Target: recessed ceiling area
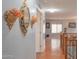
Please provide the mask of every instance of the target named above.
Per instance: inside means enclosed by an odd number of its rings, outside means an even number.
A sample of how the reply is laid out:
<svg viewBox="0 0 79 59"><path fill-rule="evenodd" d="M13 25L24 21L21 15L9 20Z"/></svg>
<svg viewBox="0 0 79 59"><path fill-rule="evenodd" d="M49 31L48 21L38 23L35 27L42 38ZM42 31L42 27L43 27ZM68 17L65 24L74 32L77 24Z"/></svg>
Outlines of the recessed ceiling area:
<svg viewBox="0 0 79 59"><path fill-rule="evenodd" d="M45 15L46 15L46 19L48 19L51 18L49 19L58 18L56 19L61 18L71 18L76 17L77 9L77 1L75 0L39 0L39 4L40 8L46 10ZM56 10L61 10L59 11ZM50 11L51 11L51 12L50 13Z"/></svg>

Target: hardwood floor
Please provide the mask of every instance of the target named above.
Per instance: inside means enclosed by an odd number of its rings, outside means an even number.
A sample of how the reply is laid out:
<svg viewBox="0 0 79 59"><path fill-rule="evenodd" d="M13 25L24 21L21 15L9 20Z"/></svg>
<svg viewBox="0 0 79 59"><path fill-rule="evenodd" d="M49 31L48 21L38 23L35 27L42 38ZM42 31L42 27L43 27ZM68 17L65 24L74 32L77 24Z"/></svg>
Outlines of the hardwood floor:
<svg viewBox="0 0 79 59"><path fill-rule="evenodd" d="M51 49L51 40L50 39L46 39L46 47L45 52L39 53L36 54L36 59L65 59L65 58L61 50L60 49L54 50Z"/></svg>

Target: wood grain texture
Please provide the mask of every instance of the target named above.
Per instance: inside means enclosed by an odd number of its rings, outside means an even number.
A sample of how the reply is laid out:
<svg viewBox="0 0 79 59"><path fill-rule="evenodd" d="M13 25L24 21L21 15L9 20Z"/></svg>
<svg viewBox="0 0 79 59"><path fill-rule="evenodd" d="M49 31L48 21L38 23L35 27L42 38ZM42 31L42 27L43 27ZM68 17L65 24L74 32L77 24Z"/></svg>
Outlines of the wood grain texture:
<svg viewBox="0 0 79 59"><path fill-rule="evenodd" d="M46 47L44 52L42 53L37 53L36 55L36 59L65 59L65 58L64 54L63 54L61 49L53 50L52 51L51 46L50 42L51 44L51 39L46 39Z"/></svg>

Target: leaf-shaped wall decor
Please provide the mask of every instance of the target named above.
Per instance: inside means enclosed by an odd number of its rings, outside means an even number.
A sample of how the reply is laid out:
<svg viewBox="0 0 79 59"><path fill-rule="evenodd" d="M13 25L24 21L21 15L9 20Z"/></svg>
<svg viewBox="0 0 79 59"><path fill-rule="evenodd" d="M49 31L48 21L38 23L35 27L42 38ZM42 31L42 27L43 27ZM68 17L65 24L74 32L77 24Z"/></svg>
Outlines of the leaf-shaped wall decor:
<svg viewBox="0 0 79 59"><path fill-rule="evenodd" d="M25 36L28 30L28 27L30 23L30 14L29 9L25 3L24 2L20 10L21 14L20 21L19 19L20 27L20 28L24 36Z"/></svg>
<svg viewBox="0 0 79 59"><path fill-rule="evenodd" d="M4 17L7 25L10 31L12 29L13 25L17 18L18 17L14 16L13 12L14 14L13 10L8 10L4 13Z"/></svg>
<svg viewBox="0 0 79 59"><path fill-rule="evenodd" d="M21 14L19 10L15 8L8 10L4 13L4 17L7 25L10 31L12 29L13 25L17 19L17 18L21 16Z"/></svg>

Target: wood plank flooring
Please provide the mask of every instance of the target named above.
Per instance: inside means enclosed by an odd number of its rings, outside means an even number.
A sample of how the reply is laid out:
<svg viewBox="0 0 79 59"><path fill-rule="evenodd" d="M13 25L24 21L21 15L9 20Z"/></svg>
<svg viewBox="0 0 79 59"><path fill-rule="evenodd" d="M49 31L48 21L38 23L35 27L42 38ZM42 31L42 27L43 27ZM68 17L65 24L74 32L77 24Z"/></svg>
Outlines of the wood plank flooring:
<svg viewBox="0 0 79 59"><path fill-rule="evenodd" d="M46 47L45 51L41 53L37 53L36 55L36 59L65 59L65 58L61 50L62 49L52 50L51 47L51 40L50 39L46 39Z"/></svg>

